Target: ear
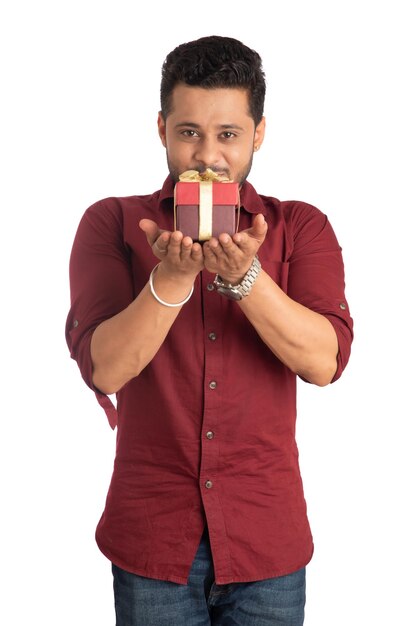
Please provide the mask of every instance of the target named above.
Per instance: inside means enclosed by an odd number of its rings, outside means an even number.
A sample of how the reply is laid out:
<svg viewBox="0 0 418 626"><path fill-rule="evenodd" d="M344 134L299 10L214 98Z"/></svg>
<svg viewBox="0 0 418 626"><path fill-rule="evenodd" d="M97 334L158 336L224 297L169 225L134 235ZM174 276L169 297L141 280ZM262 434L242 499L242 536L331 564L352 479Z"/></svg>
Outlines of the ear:
<svg viewBox="0 0 418 626"><path fill-rule="evenodd" d="M158 118L157 122L158 126L158 130L159 136L163 146L166 147L166 125L162 115L162 114L161 110L158 114Z"/></svg>
<svg viewBox="0 0 418 626"><path fill-rule="evenodd" d="M258 150L262 144L264 139L266 122L265 117L263 116L260 122L255 129L253 146L254 144L254 151Z"/></svg>

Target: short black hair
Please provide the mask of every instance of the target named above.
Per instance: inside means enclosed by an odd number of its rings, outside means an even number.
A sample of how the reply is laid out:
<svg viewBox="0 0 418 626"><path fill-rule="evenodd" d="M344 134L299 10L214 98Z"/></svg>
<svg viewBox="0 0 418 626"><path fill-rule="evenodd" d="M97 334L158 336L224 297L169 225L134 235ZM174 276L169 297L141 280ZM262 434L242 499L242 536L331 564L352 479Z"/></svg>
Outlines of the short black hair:
<svg viewBox="0 0 418 626"><path fill-rule="evenodd" d="M247 90L250 112L256 126L260 123L263 113L266 84L260 55L236 39L219 36L208 36L180 45L167 55L162 68L162 75L160 95L161 99L161 113L165 120L171 109L171 96L175 86L179 83L206 88L241 88Z"/></svg>

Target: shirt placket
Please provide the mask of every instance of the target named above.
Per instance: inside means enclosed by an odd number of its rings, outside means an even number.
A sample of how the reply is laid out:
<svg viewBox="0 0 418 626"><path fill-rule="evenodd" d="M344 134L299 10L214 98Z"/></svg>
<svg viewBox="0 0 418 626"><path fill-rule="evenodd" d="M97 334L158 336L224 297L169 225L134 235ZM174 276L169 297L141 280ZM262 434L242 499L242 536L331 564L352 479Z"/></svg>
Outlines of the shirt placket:
<svg viewBox="0 0 418 626"><path fill-rule="evenodd" d="M203 419L202 423L201 444L200 489L208 526L215 570L217 580L224 576L230 576L231 572L229 550L221 501L221 489L222 477L220 473L220 442L219 422L222 412L223 380L222 317L224 313L224 307L226 303L216 291L213 284L213 275L205 270L202 275L205 346L205 362Z"/></svg>

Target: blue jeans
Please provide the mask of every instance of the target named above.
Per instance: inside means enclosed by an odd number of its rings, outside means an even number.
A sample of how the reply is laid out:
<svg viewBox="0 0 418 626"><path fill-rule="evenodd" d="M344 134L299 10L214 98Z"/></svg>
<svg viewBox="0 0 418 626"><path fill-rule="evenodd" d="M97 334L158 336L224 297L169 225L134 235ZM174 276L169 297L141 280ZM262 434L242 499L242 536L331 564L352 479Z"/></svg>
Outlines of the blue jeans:
<svg viewBox="0 0 418 626"><path fill-rule="evenodd" d="M304 621L305 589L305 568L289 575L255 582L218 585L214 584L214 570L207 530L205 529L191 569L187 585L151 579L129 573L112 564L114 584L116 619L116 626L277 626L302 626Z"/></svg>

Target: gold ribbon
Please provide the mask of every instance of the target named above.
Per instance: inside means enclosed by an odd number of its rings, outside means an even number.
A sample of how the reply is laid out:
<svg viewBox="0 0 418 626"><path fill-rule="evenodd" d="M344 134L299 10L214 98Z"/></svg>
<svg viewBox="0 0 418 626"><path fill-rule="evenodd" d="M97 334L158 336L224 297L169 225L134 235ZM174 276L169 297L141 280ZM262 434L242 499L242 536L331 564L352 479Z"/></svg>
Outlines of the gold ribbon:
<svg viewBox="0 0 418 626"><path fill-rule="evenodd" d="M213 193L212 194L213 187L213 183L208 181L203 181L199 183L199 235L198 239L201 241L206 241L210 239L212 235Z"/></svg>
<svg viewBox="0 0 418 626"><path fill-rule="evenodd" d="M209 182L231 182L227 176L218 174L208 167L201 175L198 170L188 170L179 175L179 180L182 182L200 182L204 181Z"/></svg>
<svg viewBox="0 0 418 626"><path fill-rule="evenodd" d="M181 182L199 182L199 233L198 240L205 241L210 239L212 235L213 194L212 191L213 189L212 182L229 182L229 178L223 175L218 174L209 168L201 174L196 170L187 170L178 177Z"/></svg>

